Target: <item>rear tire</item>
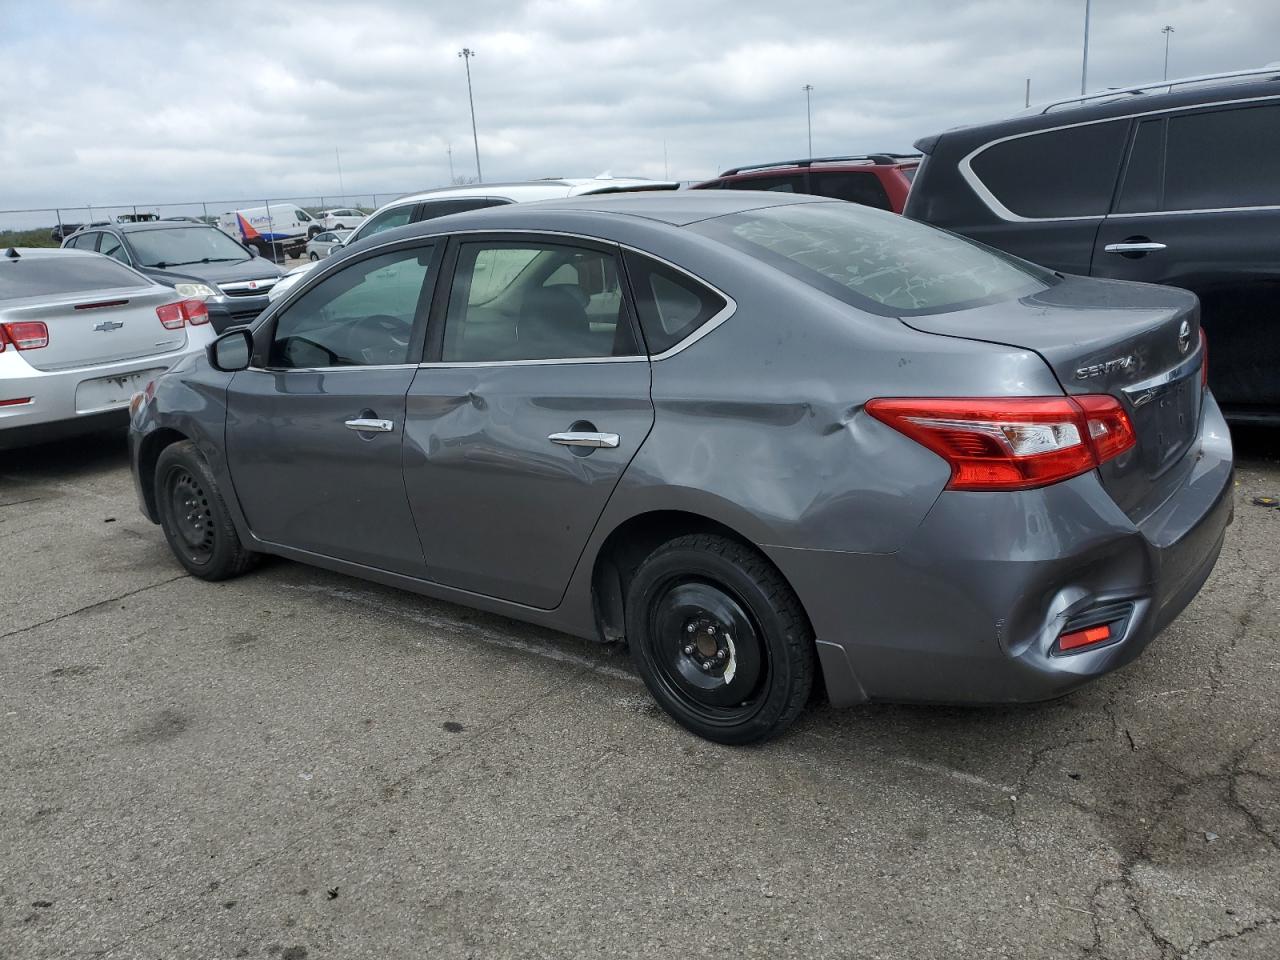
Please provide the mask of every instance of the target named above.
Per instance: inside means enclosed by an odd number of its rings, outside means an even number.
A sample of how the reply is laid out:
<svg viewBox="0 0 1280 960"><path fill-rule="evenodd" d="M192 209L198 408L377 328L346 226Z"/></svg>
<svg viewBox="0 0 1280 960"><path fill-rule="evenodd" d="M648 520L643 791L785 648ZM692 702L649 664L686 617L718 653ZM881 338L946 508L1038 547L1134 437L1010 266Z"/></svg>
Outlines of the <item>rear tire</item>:
<svg viewBox="0 0 1280 960"><path fill-rule="evenodd" d="M309 259L314 262L320 259L319 255L314 251L309 253Z"/></svg>
<svg viewBox="0 0 1280 960"><path fill-rule="evenodd" d="M735 540L718 535L700 534L679 537L654 550L640 565L628 586L625 611L626 633L634 663L658 704L683 726L707 740L734 745L756 743L778 735L798 717L809 697L816 670L812 631L799 600L775 568L757 551Z"/></svg>
<svg viewBox="0 0 1280 960"><path fill-rule="evenodd" d="M161 525L168 543L179 563L192 575L210 581L227 579L245 573L254 563L258 556L243 547L211 469L192 441L180 441L165 448L158 456L155 471L155 494Z"/></svg>

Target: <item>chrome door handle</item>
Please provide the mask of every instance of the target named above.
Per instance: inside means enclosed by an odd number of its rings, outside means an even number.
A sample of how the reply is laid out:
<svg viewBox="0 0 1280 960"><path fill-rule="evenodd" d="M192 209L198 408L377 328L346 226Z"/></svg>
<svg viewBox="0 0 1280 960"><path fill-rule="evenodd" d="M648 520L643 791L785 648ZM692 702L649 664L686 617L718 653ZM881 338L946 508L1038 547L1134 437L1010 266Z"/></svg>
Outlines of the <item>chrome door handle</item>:
<svg viewBox="0 0 1280 960"><path fill-rule="evenodd" d="M391 432L394 428L394 422L386 419L362 418L357 418L345 421L346 427L352 430L362 432Z"/></svg>
<svg viewBox="0 0 1280 960"><path fill-rule="evenodd" d="M1145 253L1161 251L1167 249L1166 245L1162 243L1150 241L1146 242L1121 242L1104 245L1104 251L1110 253Z"/></svg>
<svg viewBox="0 0 1280 960"><path fill-rule="evenodd" d="M619 444L619 435L611 433L572 431L570 432L554 433L548 436L548 440L554 443L569 446L597 448L616 448Z"/></svg>

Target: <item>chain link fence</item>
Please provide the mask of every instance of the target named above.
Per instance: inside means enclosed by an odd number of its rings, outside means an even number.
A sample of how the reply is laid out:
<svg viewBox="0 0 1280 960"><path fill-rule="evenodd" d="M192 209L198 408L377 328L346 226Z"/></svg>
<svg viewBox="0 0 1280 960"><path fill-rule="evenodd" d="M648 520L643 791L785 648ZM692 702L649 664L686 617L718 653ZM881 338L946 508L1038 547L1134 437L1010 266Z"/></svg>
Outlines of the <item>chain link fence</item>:
<svg viewBox="0 0 1280 960"><path fill-rule="evenodd" d="M415 191L387 192L338 195L315 195L295 197L219 199L164 203L129 203L0 210L0 247L17 246L58 246L62 239L81 227L93 224L159 219L163 220L186 219L218 226L221 218L240 210L288 204L298 206L318 220L322 211L340 209L357 211L364 216L393 199Z"/></svg>

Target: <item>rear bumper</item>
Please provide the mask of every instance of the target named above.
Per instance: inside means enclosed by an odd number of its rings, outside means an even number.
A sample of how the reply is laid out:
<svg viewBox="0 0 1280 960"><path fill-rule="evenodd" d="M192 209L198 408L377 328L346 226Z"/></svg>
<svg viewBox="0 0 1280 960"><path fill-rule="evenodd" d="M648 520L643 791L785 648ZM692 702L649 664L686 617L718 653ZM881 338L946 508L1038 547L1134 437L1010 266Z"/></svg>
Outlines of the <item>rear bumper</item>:
<svg viewBox="0 0 1280 960"><path fill-rule="evenodd" d="M915 702L1020 702L1055 698L1133 660L1192 600L1214 568L1232 513L1232 452L1226 424L1211 396L1207 399L1193 467L1177 491L1139 525L1129 521L1092 473L1040 490L1013 493L944 493L909 542L898 553L874 555L768 547L768 551L795 588L813 623L830 698L837 706L872 700ZM1057 654L1055 644L1067 621L1114 602L1133 605L1119 639L1075 653Z"/></svg>

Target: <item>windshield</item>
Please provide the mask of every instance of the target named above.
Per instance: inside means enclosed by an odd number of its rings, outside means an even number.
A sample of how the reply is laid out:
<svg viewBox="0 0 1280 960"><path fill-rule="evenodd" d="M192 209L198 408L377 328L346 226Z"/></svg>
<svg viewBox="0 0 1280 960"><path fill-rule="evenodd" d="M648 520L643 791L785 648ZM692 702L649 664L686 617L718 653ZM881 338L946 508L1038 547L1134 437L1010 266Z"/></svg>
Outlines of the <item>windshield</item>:
<svg viewBox="0 0 1280 960"><path fill-rule="evenodd" d="M146 286L149 282L130 269L107 257L70 254L64 255L55 254L48 256L32 256L0 261L0 300L74 293L97 290L134 289Z"/></svg>
<svg viewBox="0 0 1280 960"><path fill-rule="evenodd" d="M1053 279L1052 273L971 241L897 215L844 201L773 206L709 220L689 228L717 239L857 307L878 314L894 316L943 312L1026 295L1045 289Z"/></svg>
<svg viewBox="0 0 1280 960"><path fill-rule="evenodd" d="M188 227L129 232L127 238L141 264L147 267L162 268L201 263L243 261L250 259L248 252L219 229L195 225Z"/></svg>

